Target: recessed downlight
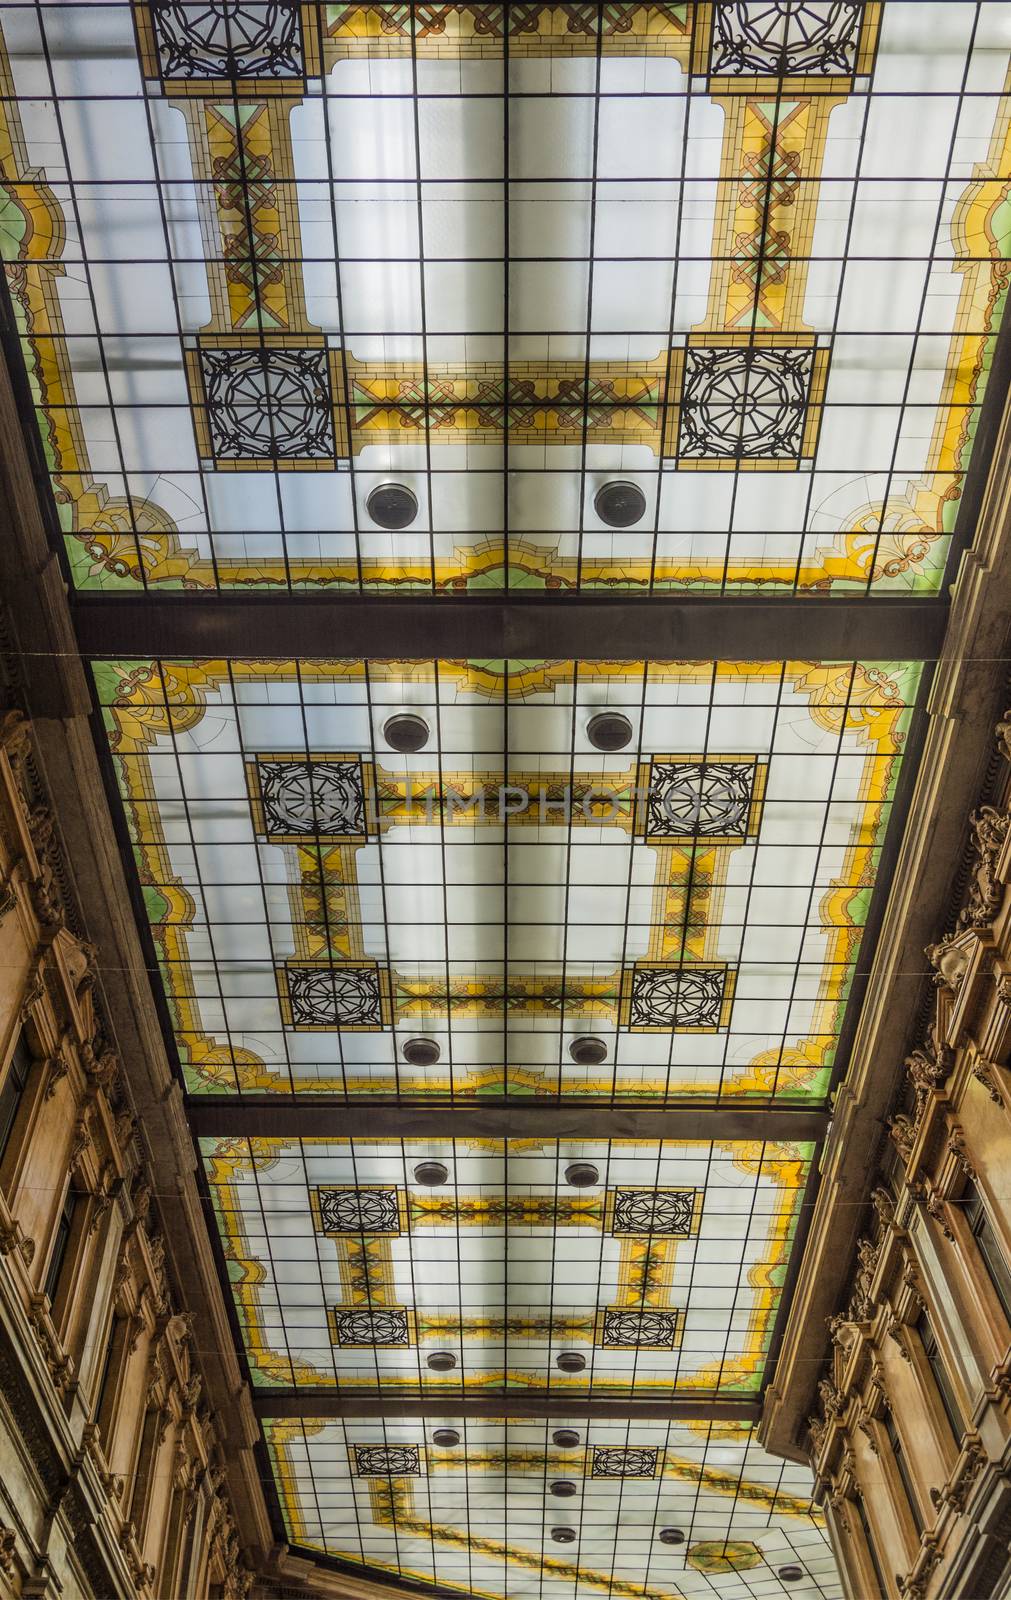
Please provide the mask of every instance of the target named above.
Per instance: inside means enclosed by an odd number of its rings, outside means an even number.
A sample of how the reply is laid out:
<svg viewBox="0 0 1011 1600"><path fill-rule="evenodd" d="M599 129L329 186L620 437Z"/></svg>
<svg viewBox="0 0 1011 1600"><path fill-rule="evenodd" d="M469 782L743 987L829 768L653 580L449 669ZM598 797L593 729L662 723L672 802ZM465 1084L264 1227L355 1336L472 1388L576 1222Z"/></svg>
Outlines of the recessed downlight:
<svg viewBox="0 0 1011 1600"><path fill-rule="evenodd" d="M434 1351L426 1357L426 1364L432 1371L443 1372L455 1369L457 1365L457 1358L455 1354L449 1351Z"/></svg>
<svg viewBox="0 0 1011 1600"><path fill-rule="evenodd" d="M449 1175L448 1168L442 1163L435 1160L426 1160L417 1164L414 1168L414 1178L418 1184L428 1187L437 1187L446 1183Z"/></svg>
<svg viewBox="0 0 1011 1600"><path fill-rule="evenodd" d="M576 1541L577 1535L576 1530L568 1527L553 1527L550 1531L550 1536L553 1541L562 1544L570 1544Z"/></svg>
<svg viewBox="0 0 1011 1600"><path fill-rule="evenodd" d="M560 1498L572 1498L579 1492L576 1483L570 1480L561 1479L552 1481L549 1485L549 1493L553 1496Z"/></svg>
<svg viewBox="0 0 1011 1600"><path fill-rule="evenodd" d="M456 1429L447 1427L440 1427L433 1430L432 1440L435 1445L441 1448L452 1448L460 1444L460 1434Z"/></svg>
<svg viewBox="0 0 1011 1600"><path fill-rule="evenodd" d="M597 1167L588 1161L576 1161L566 1166L564 1175L566 1182L571 1186L579 1188L595 1185L599 1180L599 1172Z"/></svg>
<svg viewBox="0 0 1011 1600"><path fill-rule="evenodd" d="M604 1040L594 1036L581 1036L571 1041L569 1048L570 1058L579 1065L599 1065L607 1058L608 1048Z"/></svg>
<svg viewBox="0 0 1011 1600"><path fill-rule="evenodd" d="M801 1580L804 1576L804 1569L799 1565L790 1563L777 1569L777 1576L785 1582L796 1582Z"/></svg>
<svg viewBox="0 0 1011 1600"><path fill-rule="evenodd" d="M412 713L397 713L386 721L383 728L384 737L390 748L401 753L414 753L421 750L427 745L430 735L430 730L426 721L419 715Z"/></svg>
<svg viewBox="0 0 1011 1600"><path fill-rule="evenodd" d="M675 1546L685 1543L685 1534L682 1529L675 1527L666 1527L659 1530L658 1537L659 1541L667 1545Z"/></svg>
<svg viewBox="0 0 1011 1600"><path fill-rule="evenodd" d="M414 521L418 513L418 501L413 492L404 485L396 483L384 483L373 488L366 498L366 507L371 520L385 529L402 530Z"/></svg>
<svg viewBox="0 0 1011 1600"><path fill-rule="evenodd" d="M594 509L599 519L610 527L619 528L628 528L640 521L646 510L646 499L640 487L633 482L625 480L613 480L603 485L597 492L594 499Z"/></svg>
<svg viewBox="0 0 1011 1600"><path fill-rule="evenodd" d="M556 1365L562 1372L575 1373L584 1370L586 1366L586 1357L577 1351L563 1351L556 1357Z"/></svg>
<svg viewBox="0 0 1011 1600"><path fill-rule="evenodd" d="M633 735L632 725L628 718L619 712L607 711L595 714L587 724L587 736L591 744L597 749L603 752L615 752L624 748L631 742Z"/></svg>
<svg viewBox="0 0 1011 1600"><path fill-rule="evenodd" d="M434 1039L419 1037L406 1041L402 1049L403 1058L413 1066L421 1067L433 1065L439 1061L441 1054L440 1046Z"/></svg>
<svg viewBox="0 0 1011 1600"><path fill-rule="evenodd" d="M553 1431L552 1436L552 1441L555 1446L562 1449L575 1448L581 1443L581 1435L577 1430L569 1428L560 1428Z"/></svg>

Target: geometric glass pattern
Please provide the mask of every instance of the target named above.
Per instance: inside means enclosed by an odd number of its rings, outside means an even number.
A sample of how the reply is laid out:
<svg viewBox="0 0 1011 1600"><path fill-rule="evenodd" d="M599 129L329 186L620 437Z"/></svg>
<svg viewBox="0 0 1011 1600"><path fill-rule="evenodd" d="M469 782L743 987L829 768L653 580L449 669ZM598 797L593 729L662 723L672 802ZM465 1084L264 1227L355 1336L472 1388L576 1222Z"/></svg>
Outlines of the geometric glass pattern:
<svg viewBox="0 0 1011 1600"><path fill-rule="evenodd" d="M804 438L807 406L815 355L811 348L688 348L681 407L679 452L683 458L788 461L799 459Z"/></svg>
<svg viewBox="0 0 1011 1600"><path fill-rule="evenodd" d="M526 1419L459 1418L447 1411L438 1418L466 1435L466 1478L460 1448L451 1456L421 1457L428 1429L421 1419L306 1418L295 1428L287 1417L265 1419L266 1446L278 1481L287 1537L292 1545L341 1559L366 1577L378 1568L389 1585L424 1581L448 1593L537 1597L541 1540L545 1542L544 1596L564 1591L570 1600L599 1600L600 1595L684 1597L688 1600L784 1600L789 1585L777 1585L776 1570L792 1562L802 1565L808 1583L795 1586L804 1600L842 1600L822 1514L812 1502L808 1468L768 1455L747 1423L657 1420L637 1423L633 1437L663 1465L654 1477L599 1477L575 1459L564 1467L550 1440L550 1430L562 1426L578 1430L589 1454L624 1448L629 1423L579 1415ZM544 1481L561 1473L578 1479L585 1472L582 1509L570 1518L580 1535L578 1564L546 1542ZM420 1472L395 1477L393 1495L382 1481L359 1483L356 1447L417 1450ZM684 1558L692 1547L728 1553L721 1577L694 1569ZM683 1547L660 1544L656 1530L670 1525L684 1531ZM757 1540L762 1553L760 1568L738 1558L746 1545L749 1557ZM551 1501L554 1522L571 1523L564 1506ZM564 1560L572 1569L560 1572L553 1562ZM386 1478L377 1456L375 1479Z"/></svg>
<svg viewBox="0 0 1011 1600"><path fill-rule="evenodd" d="M904 662L534 662L504 666L481 661L128 661L96 663L95 676L189 1092L443 1098L593 1096L662 1105L701 1095L730 1103L823 1102L904 752L920 668ZM634 724L637 751L590 755L583 729L605 700ZM407 760L390 749L381 729L406 704L425 717L430 744ZM568 1047L579 1034L600 1035L608 1055L592 1068L574 1061ZM438 1059L412 1063L403 1045L419 1035L438 1045ZM497 796L506 784L529 804L502 817ZM678 832L658 832L660 810Z"/></svg>
<svg viewBox="0 0 1011 1600"><path fill-rule="evenodd" d="M858 36L864 7L863 0L791 0L788 5L779 0L717 0L714 11L711 71L715 74L799 75L818 74L851 75L856 69Z"/></svg>
<svg viewBox="0 0 1011 1600"><path fill-rule="evenodd" d="M329 1234L400 1234L400 1217L397 1190L392 1187L385 1189L375 1188L319 1189L318 1194L319 1211L323 1232Z"/></svg>
<svg viewBox="0 0 1011 1600"><path fill-rule="evenodd" d="M82 590L203 592L441 594L494 591L843 596L939 593L973 454L1004 308L1011 219L1000 199L1008 170L1005 73L1011 0L946 0L923 9L932 26L915 28L908 5L824 0L714 0L714 4L300 6L293 0L187 0L35 6L0 0L4 84L0 176L14 209L1 246L15 271L18 334L59 507L71 583ZM633 481L648 509L615 539L594 508L599 488L618 477ZM419 504L414 524L389 537L367 512L373 489L402 482ZM120 222L140 183L151 203L126 237ZM65 271L97 264L70 312ZM532 195L550 188L550 251ZM580 79L573 62L600 49L601 73ZM631 61L651 77L647 95L633 79ZM38 62L53 62L52 83L40 88ZM71 70L83 38L92 67Z"/></svg>
<svg viewBox="0 0 1011 1600"><path fill-rule="evenodd" d="M685 839L721 837L743 839L750 831L757 768L754 762L669 762L653 759L646 813L646 836L660 838L673 835Z"/></svg>
<svg viewBox="0 0 1011 1600"><path fill-rule="evenodd" d="M628 1311L606 1310L601 1314L601 1329L600 1344L605 1349L640 1348L644 1349L673 1350L678 1342L680 1327L678 1312L643 1310Z"/></svg>
<svg viewBox="0 0 1011 1600"><path fill-rule="evenodd" d="M149 0L164 79L259 77L298 77L302 72L298 0L205 0Z"/></svg>
<svg viewBox="0 0 1011 1600"><path fill-rule="evenodd" d="M632 1029L658 1028L679 1031L717 1029L725 1024L728 974L725 968L637 966L630 975L628 1026Z"/></svg>
<svg viewBox="0 0 1011 1600"><path fill-rule="evenodd" d="M262 809L263 829L268 838L281 836L290 841L299 837L342 836L363 837L366 830L364 789L360 760L303 761L296 758L280 760L261 757L252 764Z"/></svg>
<svg viewBox="0 0 1011 1600"><path fill-rule="evenodd" d="M650 1235L671 1238L690 1237L698 1192L691 1190L619 1190L614 1193L612 1231L616 1235Z"/></svg>
<svg viewBox="0 0 1011 1600"><path fill-rule="evenodd" d="M592 1451L591 1477L596 1478L652 1478L656 1476L661 1454L654 1448L624 1447L605 1447L597 1446Z"/></svg>
<svg viewBox="0 0 1011 1600"><path fill-rule="evenodd" d="M419 1448L415 1446L395 1446L359 1445L355 1448L355 1470L358 1477L420 1475L421 1470Z"/></svg>
<svg viewBox="0 0 1011 1600"><path fill-rule="evenodd" d="M335 1343L340 1346L360 1348L407 1346L411 1343L409 1321L406 1312L394 1310L350 1310L334 1309L332 1313Z"/></svg>
<svg viewBox="0 0 1011 1600"><path fill-rule="evenodd" d="M292 1028L332 1029L345 1028L380 1028L383 1022L381 990L379 972L374 966L315 966L301 967L290 964L278 975L286 991Z"/></svg>
<svg viewBox="0 0 1011 1600"><path fill-rule="evenodd" d="M258 461L331 458L334 452L333 416L326 350L316 349L217 349L202 347L199 352L212 450L216 460Z"/></svg>
<svg viewBox="0 0 1011 1600"><path fill-rule="evenodd" d="M801 1211L813 1145L780 1141L590 1140L586 1141L370 1137L338 1138L201 1139L201 1151L251 1371L260 1390L332 1390L362 1399L382 1393L414 1400L508 1389L543 1395L560 1387L578 1399L749 1397L759 1392L780 1303L779 1272ZM689 1232L623 1234L613 1231L613 1196L647 1194L697 1195ZM593 1190L573 1190L564 1171L576 1156L591 1161L606 1180ZM427 1190L413 1176L421 1160L438 1160L452 1176L444 1186ZM562 1376L555 1359L563 1349L584 1355L586 1369ZM447 1374L427 1365L430 1354L454 1352L458 1365ZM340 1229L325 1225L328 1194L341 1196ZM390 1227L394 1194L402 1207L399 1235L369 1226L377 1220ZM362 1229L344 1197L358 1191ZM385 1201L380 1218L371 1210L377 1194ZM645 1443L637 1434L612 1444Z"/></svg>

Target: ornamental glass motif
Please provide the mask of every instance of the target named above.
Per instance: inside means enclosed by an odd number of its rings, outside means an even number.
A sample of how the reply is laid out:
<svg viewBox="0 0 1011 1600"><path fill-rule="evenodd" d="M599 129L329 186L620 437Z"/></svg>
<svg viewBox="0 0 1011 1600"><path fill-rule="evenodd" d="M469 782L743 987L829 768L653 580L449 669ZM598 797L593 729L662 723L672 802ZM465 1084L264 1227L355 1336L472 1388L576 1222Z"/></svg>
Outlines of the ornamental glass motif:
<svg viewBox="0 0 1011 1600"><path fill-rule="evenodd" d="M886 884L926 686L919 661L794 659L787 620L778 660L443 659L406 659L387 629L363 659L286 659L252 636L242 656L100 659L93 681L190 1114L250 1115L242 1137L209 1119L199 1149L287 1540L364 1574L501 1600L764 1600L779 1566L801 1565L803 1600L842 1596L808 1473L763 1454L747 1421L706 1420L713 1402L758 1410L819 1141L770 1131L769 1113L823 1118L852 1032L849 999ZM973 459L1005 305L1011 240L1011 4L900 0L702 0L698 3L319 4L314 0L81 0L33 7L0 0L0 248L70 590L129 603L170 592L180 611L254 590L291 616L301 595L488 597L783 597L785 619L810 603L943 596L976 500ZM614 1116L601 1136L503 1138L496 1117L518 1100L522 1112ZM753 1113L754 1138L666 1138L680 1114ZM643 516L616 529L597 512L616 479L642 494ZM602 754L587 731L601 711L628 719L629 746ZM428 724L424 748L398 754L383 732L404 711ZM390 484L418 514L394 531L372 517ZM644 1112L659 1124L635 1139L618 1119ZM547 1502L554 1478L575 1480L579 1497ZM565 1181L575 1161L598 1170L588 1188ZM545 1542L555 1522L577 1533L565 1550ZM591 1065L572 1048L587 1035L604 1047ZM557 1448L552 1430L572 1425L579 1446ZM433 1448L434 1416L460 1443ZM434 1187L414 1175L434 1161L447 1173Z"/></svg>
<svg viewBox="0 0 1011 1600"><path fill-rule="evenodd" d="M932 3L928 28L911 0L708 0L698 4L300 4L285 0L115 0L34 7L0 4L0 170L7 199L0 241L72 582L82 590L439 592L461 596L499 591L835 596L941 593L1006 298L1011 182L1007 0ZM636 484L646 500L640 521L615 533L594 509L599 488L616 477ZM392 534L369 516L370 492L390 480L411 490L418 516Z"/></svg>
<svg viewBox="0 0 1011 1600"><path fill-rule="evenodd" d="M918 665L899 663L142 662L98 663L95 676L187 1086L194 1095L332 1093L356 1097L614 1096L640 1105L707 1096L725 1103L824 1103L848 991L876 879L920 676ZM593 749L586 728L601 708L621 712L634 728L628 749L607 755ZM391 749L383 731L393 712L408 709L429 725L427 746L407 757ZM590 1068L571 1060L570 1043L588 1032L605 1041L606 1059ZM403 1047L420 1034L440 1047L437 1060L412 1066Z"/></svg>

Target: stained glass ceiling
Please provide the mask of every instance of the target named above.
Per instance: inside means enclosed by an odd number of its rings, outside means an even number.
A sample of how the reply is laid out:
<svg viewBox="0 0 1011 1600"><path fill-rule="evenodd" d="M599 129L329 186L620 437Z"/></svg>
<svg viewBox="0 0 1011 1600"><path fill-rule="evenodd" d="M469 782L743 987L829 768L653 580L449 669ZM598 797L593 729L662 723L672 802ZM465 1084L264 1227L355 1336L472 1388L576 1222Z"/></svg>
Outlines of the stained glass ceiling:
<svg viewBox="0 0 1011 1600"><path fill-rule="evenodd" d="M1009 222L1008 4L931 4L852 0L694 4L296 4L294 0L150 0L150 4L2 4L4 252L74 583L82 589L573 590L894 595L938 591L1002 312ZM393 508L374 492L391 481L407 493Z"/></svg>
<svg viewBox="0 0 1011 1600"><path fill-rule="evenodd" d="M909 663L130 662L96 665L96 678L181 1061L193 1094L599 1097L656 1104L698 1096L723 1102L823 1104L892 806L921 668ZM628 747L609 755L593 747L591 721L605 712L627 719ZM390 748L391 719L406 710L423 721L428 742L413 755ZM599 1041L603 1058L589 1064L572 1059L583 1036ZM437 1060L411 1065L411 1042L420 1038L437 1046Z"/></svg>
<svg viewBox="0 0 1011 1600"><path fill-rule="evenodd" d="M1011 223L1011 3L739 0L702 4L297 4L292 0L139 0L134 4L0 3L0 248L52 496L51 524L91 664L101 737L167 1041L187 1096L212 1235L263 1435L276 1535L342 1570L499 1600L839 1598L842 1591L806 1470L768 1457L756 1439L825 1135L915 770L931 649L890 633L888 599L944 619L954 544L971 537L1006 285ZM508 630L455 647L489 595L501 613L538 615L516 648ZM562 647L551 625L598 595L597 627ZM718 626L688 649L667 610ZM375 639L351 648L345 629L376 615Z"/></svg>

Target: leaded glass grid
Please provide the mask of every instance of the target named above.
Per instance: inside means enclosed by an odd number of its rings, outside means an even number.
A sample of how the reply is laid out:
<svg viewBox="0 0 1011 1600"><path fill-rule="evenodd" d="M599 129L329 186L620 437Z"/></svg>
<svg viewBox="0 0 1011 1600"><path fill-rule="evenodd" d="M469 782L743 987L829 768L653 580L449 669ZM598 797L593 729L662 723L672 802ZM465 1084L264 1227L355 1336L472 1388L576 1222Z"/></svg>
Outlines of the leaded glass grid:
<svg viewBox="0 0 1011 1600"><path fill-rule="evenodd" d="M95 676L186 1082L193 1094L333 1093L353 1097L615 1096L643 1103L701 1097L757 1103L823 1103L889 822L920 670L912 663L130 662L96 663ZM634 731L627 750L604 755L589 743L588 721L603 708L626 715ZM429 743L413 756L394 752L383 733L390 716L407 709L428 723ZM581 1067L569 1052L585 1034L604 1041L605 1062ZM418 1035L439 1045L437 1062L412 1067L403 1048ZM274 774L294 773L282 805Z"/></svg>
<svg viewBox="0 0 1011 1600"><path fill-rule="evenodd" d="M785 1269L802 1208L813 1147L809 1143L604 1141L203 1138L200 1147L251 1373L257 1389L288 1388L437 1398L502 1390L579 1397L671 1398L754 1395L760 1392ZM684 1236L617 1224L614 1201L621 1190L669 1191L672 1187L692 1194ZM358 1226L334 1230L328 1221L329 1195L350 1187L364 1195ZM448 1170L447 1184L433 1191L417 1182L414 1169L422 1159L438 1159ZM566 1183L565 1168L575 1158L595 1164L596 1184L576 1191ZM396 1233L374 1206L376 1191L394 1189L402 1226ZM454 1352L458 1367L447 1373L429 1370L426 1357L434 1350ZM557 1356L568 1350L584 1356L586 1367L573 1375L557 1368Z"/></svg>
<svg viewBox="0 0 1011 1600"><path fill-rule="evenodd" d="M1009 233L1008 3L953 0L924 9L910 0L784 4L295 5L287 1L0 4L0 166L7 201L0 240L73 581L79 589L475 591L510 588L640 593L906 594L939 592L1004 306ZM646 508L634 526L613 530L596 513L597 491L616 478L640 487ZM390 479L411 489L419 512L409 527L390 533L369 514L370 492Z"/></svg>
<svg viewBox="0 0 1011 1600"><path fill-rule="evenodd" d="M461 1435L461 1447L447 1452L433 1447L425 1425L398 1421L330 1420L310 1416L264 1422L270 1459L281 1491L287 1537L358 1569L363 1563L392 1575L438 1585L443 1592L504 1593L528 1600L592 1600L603 1592L621 1597L758 1600L789 1592L776 1576L778 1566L801 1563L805 1581L793 1589L807 1600L841 1600L842 1593L820 1511L810 1501L810 1477L805 1468L772 1458L761 1449L747 1424L612 1422L562 1419L581 1436L576 1449L559 1449L551 1443L552 1423L446 1416ZM656 1474L648 1477L601 1477L593 1472L593 1456L635 1451L656 1457ZM366 1480L356 1469L363 1449L396 1466L425 1463L422 1471ZM552 1504L547 1483L560 1475L577 1482L578 1496ZM578 1540L566 1549L550 1541L544 1506L552 1505L547 1521L575 1529ZM669 1546L656 1538L664 1526L683 1530L684 1544Z"/></svg>

